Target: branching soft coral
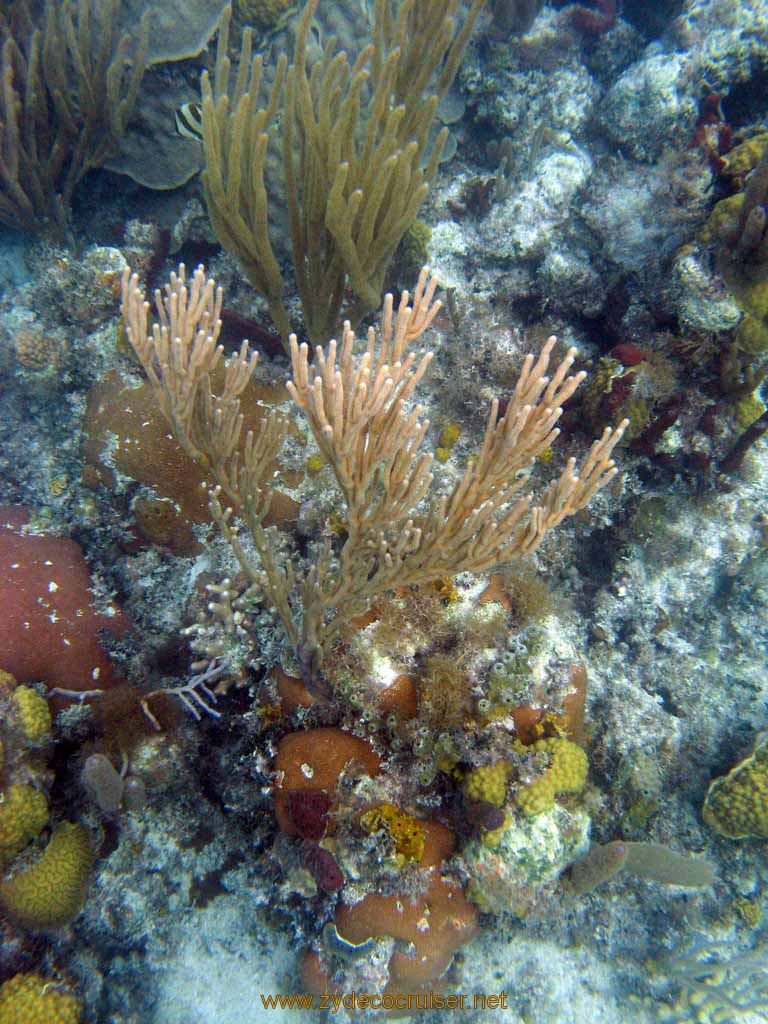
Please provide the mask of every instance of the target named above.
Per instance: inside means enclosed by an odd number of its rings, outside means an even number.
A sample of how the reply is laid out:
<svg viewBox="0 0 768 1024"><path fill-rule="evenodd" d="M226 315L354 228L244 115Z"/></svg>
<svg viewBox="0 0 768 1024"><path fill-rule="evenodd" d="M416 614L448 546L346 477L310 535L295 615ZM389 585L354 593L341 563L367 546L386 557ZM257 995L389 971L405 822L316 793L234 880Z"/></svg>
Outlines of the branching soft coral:
<svg viewBox="0 0 768 1024"><path fill-rule="evenodd" d="M412 300L406 291L396 312L390 295L386 297L380 333L369 328L364 351L356 352L356 336L347 322L341 340L315 349L313 362L307 346L291 336L292 377L287 387L332 472L345 503L345 538L338 551L327 540L302 579L296 578L291 562L278 551L264 525L270 502L270 480L286 428L277 413L264 418L257 434L249 432L243 441L240 398L257 360L246 344L226 362L223 389L214 393L211 376L223 358L219 341L222 294L198 267L188 288L183 264L155 300L159 321L149 329L149 305L128 269L123 278L123 313L128 338L144 368L162 410L183 449L205 467L215 485L210 494L210 511L246 575L277 611L291 643L306 686L328 696L320 671L324 654L349 619L368 610L377 595L397 587L419 584L465 571L481 572L536 549L548 531L581 509L617 472L611 455L627 424L607 429L593 445L578 474L574 458L536 501L526 489L529 468L556 440L562 407L586 376L570 374L575 348L547 375L556 338L549 338L538 357L527 355L515 391L501 416L498 401L492 403L482 444L447 494L429 499L431 455L419 450L429 426L413 397L434 355L428 351L418 356L409 348L431 324L441 304L433 301L436 282L424 268ZM246 552L233 519L236 512L245 521L260 562Z"/></svg>

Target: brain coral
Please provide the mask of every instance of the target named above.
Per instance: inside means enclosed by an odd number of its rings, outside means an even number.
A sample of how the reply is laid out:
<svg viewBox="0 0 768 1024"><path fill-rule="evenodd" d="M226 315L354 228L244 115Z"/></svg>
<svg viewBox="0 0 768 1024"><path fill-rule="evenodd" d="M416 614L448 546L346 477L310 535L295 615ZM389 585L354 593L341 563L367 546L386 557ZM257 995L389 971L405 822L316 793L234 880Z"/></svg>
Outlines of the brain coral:
<svg viewBox="0 0 768 1024"><path fill-rule="evenodd" d="M84 902L93 860L93 853L88 831L81 825L65 822L58 825L40 859L31 866L0 882L0 908L19 925L30 930L58 927L71 921L80 911Z"/></svg>

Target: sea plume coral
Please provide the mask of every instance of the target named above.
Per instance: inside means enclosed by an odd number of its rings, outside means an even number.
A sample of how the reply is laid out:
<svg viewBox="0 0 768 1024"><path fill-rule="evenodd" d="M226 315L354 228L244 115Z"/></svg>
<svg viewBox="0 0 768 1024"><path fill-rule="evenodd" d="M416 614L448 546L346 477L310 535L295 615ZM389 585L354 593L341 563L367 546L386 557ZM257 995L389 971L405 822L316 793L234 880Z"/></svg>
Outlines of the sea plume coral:
<svg viewBox="0 0 768 1024"><path fill-rule="evenodd" d="M381 331L369 328L364 351L356 351L356 336L347 322L340 341L316 348L311 361L309 347L291 336L292 377L287 386L294 403L301 411L344 499L344 538L337 550L329 538L301 579L264 529L270 502L272 468L287 428L274 412L243 440L240 398L257 361L246 344L226 362L222 388L214 390L211 377L224 358L219 339L222 294L199 266L188 285L184 265L155 300L159 321L149 328L149 306L134 274L124 272L122 309L128 338L148 376L159 405L184 451L204 466L215 485L210 494L211 514L238 558L244 574L275 609L294 649L304 683L318 694L330 695L321 672L323 656L349 619L365 612L381 592L455 575L459 571L481 572L536 549L550 529L580 510L616 475L612 454L627 424L607 429L593 445L578 472L573 458L536 500L526 489L528 468L555 442L561 409L585 377L583 373L569 375L576 356L574 348L549 372L556 339L550 337L537 357L529 354L502 416L497 399L492 403L482 444L447 494L429 499L431 455L419 450L429 425L413 398L433 356L427 351L418 356L410 348L432 322L441 305L433 300L437 284L424 267L413 297L405 291L396 311L391 296L385 299ZM246 552L233 519L235 512L246 522L259 562Z"/></svg>

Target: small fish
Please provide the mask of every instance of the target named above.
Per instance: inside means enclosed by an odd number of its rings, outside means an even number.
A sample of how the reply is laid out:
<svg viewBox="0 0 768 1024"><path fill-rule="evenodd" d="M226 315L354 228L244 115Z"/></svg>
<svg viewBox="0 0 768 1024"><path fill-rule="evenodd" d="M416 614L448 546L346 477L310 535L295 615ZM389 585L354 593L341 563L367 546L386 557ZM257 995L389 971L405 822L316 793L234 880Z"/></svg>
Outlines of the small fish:
<svg viewBox="0 0 768 1024"><path fill-rule="evenodd" d="M526 168L526 178L532 178L536 164L544 146L546 139L548 128L545 122L541 120L538 124L532 136Z"/></svg>
<svg viewBox="0 0 768 1024"><path fill-rule="evenodd" d="M200 103L188 102L178 108L175 115L175 126L177 132L180 136L198 141L203 141L202 112Z"/></svg>

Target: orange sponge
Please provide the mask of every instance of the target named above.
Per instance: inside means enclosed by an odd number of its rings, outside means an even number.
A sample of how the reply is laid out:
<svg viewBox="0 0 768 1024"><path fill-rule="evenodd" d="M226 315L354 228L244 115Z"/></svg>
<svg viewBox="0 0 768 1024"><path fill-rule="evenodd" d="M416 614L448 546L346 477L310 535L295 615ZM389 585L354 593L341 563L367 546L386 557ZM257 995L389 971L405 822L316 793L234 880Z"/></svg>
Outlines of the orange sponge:
<svg viewBox="0 0 768 1024"><path fill-rule="evenodd" d="M372 937L386 935L414 945L415 956L395 952L389 962L390 986L417 986L438 979L448 967L456 950L473 938L478 932L477 909L465 899L461 887L445 881L438 873L440 863L452 855L455 845L455 837L449 829L434 821L424 821L425 840L420 867L433 869L434 878L426 894L412 902L396 895L371 894L352 906L340 905L336 913L336 928L341 937L356 945Z"/></svg>
<svg viewBox="0 0 768 1024"><path fill-rule="evenodd" d="M274 763L274 769L278 774L278 782L275 794L275 812L280 828L289 835L299 834L291 819L287 809L288 792L304 790L323 790L333 797L340 775L348 764L355 762L359 764L367 775L374 776L380 772L380 759L367 741L358 738L340 729L330 727L313 729L288 734L280 741ZM328 832L333 831L333 821Z"/></svg>
<svg viewBox="0 0 768 1024"><path fill-rule="evenodd" d="M425 895L412 902L400 897L371 894L353 906L340 905L336 914L336 927L340 936L357 946L371 937L386 935L414 945L414 956L396 951L390 959L389 969L391 981L407 984L421 984L439 978L448 967L456 950L473 938L478 932L477 909L465 899L461 887L448 883L437 876Z"/></svg>

